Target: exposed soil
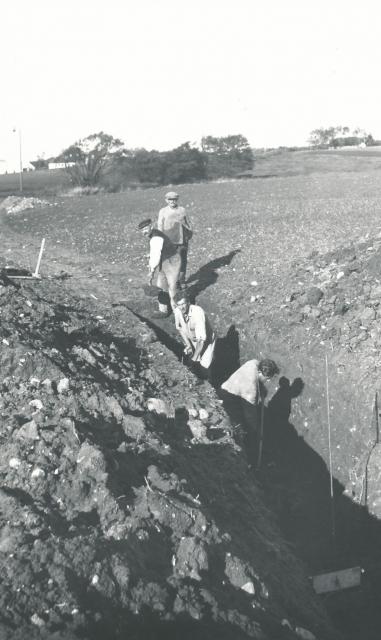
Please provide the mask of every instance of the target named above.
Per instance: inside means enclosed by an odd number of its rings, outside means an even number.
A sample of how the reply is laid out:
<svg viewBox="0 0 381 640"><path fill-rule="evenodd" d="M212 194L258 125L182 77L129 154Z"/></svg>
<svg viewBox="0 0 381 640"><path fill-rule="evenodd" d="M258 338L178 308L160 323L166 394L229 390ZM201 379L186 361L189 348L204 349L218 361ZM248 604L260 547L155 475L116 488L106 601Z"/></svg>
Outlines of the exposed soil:
<svg viewBox="0 0 381 640"><path fill-rule="evenodd" d="M101 313L96 300L74 297L66 280L51 278L36 282L11 280L3 275L1 286L2 449L0 459L1 527L0 554L2 581L0 593L2 637L91 638L176 638L180 636L204 638L294 638L284 619L293 627L312 627L320 637L336 637L306 578L306 571L281 537L271 512L263 504L263 493L251 475L221 403L211 387L200 385L149 328L125 308Z"/></svg>
<svg viewBox="0 0 381 640"><path fill-rule="evenodd" d="M214 386L199 382L182 363L172 320L158 322L151 319L155 302L143 293L145 262L141 245L131 243L127 266L121 266L120 245L107 261L99 236L91 248L87 237L82 246L70 225L75 216L74 206L65 228L76 247L63 243L44 258L44 278L39 282L3 280L1 291L2 424L1 483L2 524L0 546L3 577L1 592L3 637L90 638L216 638L294 638L298 626L307 629L320 639L341 637L327 617L326 609L345 638L378 639L380 581L377 395L379 356L379 275L380 243L377 233L363 241L316 243L317 251L307 257L289 242L283 249L256 220L257 244L267 249L255 272L243 244L230 237L221 241L212 229L194 243L198 258L190 258L189 287L207 310L220 336ZM217 387L239 363L255 355L271 356L280 364L282 381L278 378L269 387L265 425L264 457L260 472L252 471L236 406L223 403ZM364 568L361 588L317 598L312 589L308 575L358 565ZM38 254L38 240L10 230L5 226L4 238L13 262L31 267L21 256ZM54 217L64 213L52 211L23 217L26 227L54 229ZM328 423L330 421L334 500L330 498ZM283 262L286 252L294 258L293 264Z"/></svg>

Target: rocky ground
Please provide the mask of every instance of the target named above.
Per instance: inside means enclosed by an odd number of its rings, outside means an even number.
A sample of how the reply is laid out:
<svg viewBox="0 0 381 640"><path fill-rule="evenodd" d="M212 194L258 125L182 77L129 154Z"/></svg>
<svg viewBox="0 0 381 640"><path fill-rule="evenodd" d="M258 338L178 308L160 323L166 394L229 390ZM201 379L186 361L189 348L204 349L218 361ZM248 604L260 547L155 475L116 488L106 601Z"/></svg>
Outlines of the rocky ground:
<svg viewBox="0 0 381 640"><path fill-rule="evenodd" d="M5 250L2 263L33 267L42 233L49 238L41 282L3 280L1 291L2 424L2 491L3 629L4 637L109 638L175 638L190 635L200 638L291 638L311 634L320 640L337 637L325 610L346 639L378 639L380 602L378 597L381 573L378 477L379 260L381 255L379 232L368 233L369 220L344 217L340 202L332 199L325 218L318 219L322 201L317 198L302 209L298 193L286 220L281 201L307 186L267 180L253 210L247 194L229 185L232 201L222 202L218 212L224 222L202 228L202 209L191 251L188 286L209 314L219 336L219 363L215 387L200 383L182 363L172 322L151 320L155 302L143 293L147 265L143 244L134 231L135 222L120 215L123 194L115 196L115 224L110 225L114 198L87 199L8 219L2 229ZM259 473L249 469L241 427L232 408L222 403L217 385L242 361L261 354L274 358L282 371L268 391L263 463ZM364 569L361 588L315 599L308 575L358 565ZM154 190L143 197L132 193L133 207L156 206ZM368 199L366 212L376 220L375 200ZM330 497L329 457L332 463L334 497ZM224 189L226 185L209 185L213 198ZM314 182L313 189L323 191L323 180ZM365 179L356 184L366 191Z"/></svg>
<svg viewBox="0 0 381 640"><path fill-rule="evenodd" d="M73 296L70 283L60 274L38 281L10 279L2 271L1 284L1 481L0 589L2 638L179 638L293 638L310 629L319 638L337 638L307 580L305 567L297 560L282 537L234 437L232 426L216 393L207 385L196 385L197 380L159 340L156 333L126 308L100 309L95 298Z"/></svg>

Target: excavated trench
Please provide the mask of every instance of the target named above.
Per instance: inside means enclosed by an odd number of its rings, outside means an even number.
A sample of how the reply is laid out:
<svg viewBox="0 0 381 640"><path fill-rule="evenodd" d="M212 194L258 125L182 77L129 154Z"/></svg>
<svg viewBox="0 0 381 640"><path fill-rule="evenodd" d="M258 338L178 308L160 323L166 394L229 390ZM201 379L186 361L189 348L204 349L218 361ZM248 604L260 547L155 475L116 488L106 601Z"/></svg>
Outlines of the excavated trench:
<svg viewBox="0 0 381 640"><path fill-rule="evenodd" d="M1 412L0 495L1 517L0 540L0 633L3 638L90 639L153 638L253 638L297 638L297 629L313 629L316 637L339 638L306 580L304 568L281 537L271 512L264 505L262 492L249 473L221 403L209 385L195 385L193 377L159 341L153 330L126 312L100 316L96 303L75 299L66 287L49 280L17 287L3 279L1 290Z"/></svg>
<svg viewBox="0 0 381 640"><path fill-rule="evenodd" d="M334 476L331 496L331 479L328 466L321 456L310 447L291 422L293 401L304 392L303 378L295 378L293 383L283 375L267 401L264 420L265 432L263 459L260 469L253 473L263 493L265 502L276 515L283 535L297 554L307 565L311 576L360 566L362 571L361 584L355 588L322 594L320 597L338 628L348 640L360 637L369 640L378 638L381 625L381 600L379 596L381 581L381 550L380 546L381 522L370 513L366 504L366 486L362 505L351 497L347 486ZM235 328L231 327L226 338L218 340L214 373L212 384L221 398L232 427L235 439L242 447L250 466L255 467L256 456L247 444L248 425L245 424L240 402L219 392L220 384L240 365L236 350L238 341ZM130 307L131 311L151 328L161 343L180 359L181 350L173 326L167 322L162 322L165 328L136 312ZM258 337L256 346L259 353L266 353L271 356L277 353L276 343L272 340L270 352L267 340L261 343ZM378 424L377 416L371 415L370 420L377 423L369 426L375 431Z"/></svg>
<svg viewBox="0 0 381 640"><path fill-rule="evenodd" d="M267 403L263 462L259 472L250 471L240 406L218 395L219 384L239 365L238 333L233 324L218 344L213 388L206 382L199 383L181 362L181 351L170 320L154 324L140 308L101 313L95 303L75 299L67 288L49 281L17 287L4 281L1 288L2 452L0 457L2 526L0 539L2 631L4 637L89 638L184 638L296 638L296 628L310 629L316 638L338 638L324 612L326 607L344 638L374 640L380 627L380 522L362 506L348 499L341 478L334 482L335 532L333 537L328 466L292 425L294 410L305 393L303 377L270 390ZM365 570L360 588L316 597L304 576L359 565ZM256 347L279 359L275 340L270 349L258 336Z"/></svg>

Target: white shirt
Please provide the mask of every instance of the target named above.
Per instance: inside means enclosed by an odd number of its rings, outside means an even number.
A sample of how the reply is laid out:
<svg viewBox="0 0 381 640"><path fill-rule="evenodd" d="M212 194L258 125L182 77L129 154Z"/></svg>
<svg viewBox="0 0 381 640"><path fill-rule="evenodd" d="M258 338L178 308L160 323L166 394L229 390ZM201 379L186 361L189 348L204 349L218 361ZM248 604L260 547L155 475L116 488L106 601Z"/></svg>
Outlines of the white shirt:
<svg viewBox="0 0 381 640"><path fill-rule="evenodd" d="M163 237L158 235L154 235L154 236L150 238L150 246L149 265L149 269L153 272L155 268L159 266L161 259L162 250L164 241Z"/></svg>
<svg viewBox="0 0 381 640"><path fill-rule="evenodd" d="M203 309L197 305L189 305L188 315L185 319L182 313L177 307L174 311L176 327L179 331L185 334L187 338L193 342L204 341L212 342L214 338L214 334Z"/></svg>

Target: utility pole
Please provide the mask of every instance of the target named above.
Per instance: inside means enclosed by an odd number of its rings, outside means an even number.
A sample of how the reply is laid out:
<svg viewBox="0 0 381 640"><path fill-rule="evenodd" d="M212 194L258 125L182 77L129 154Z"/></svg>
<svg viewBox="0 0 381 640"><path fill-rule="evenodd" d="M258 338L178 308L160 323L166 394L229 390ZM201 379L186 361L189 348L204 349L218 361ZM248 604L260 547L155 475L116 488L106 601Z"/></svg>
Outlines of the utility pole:
<svg viewBox="0 0 381 640"><path fill-rule="evenodd" d="M23 172L22 151L22 137L21 130L19 127L18 130L14 127L13 132L19 131L18 132L19 152L19 189L21 193L23 190Z"/></svg>

